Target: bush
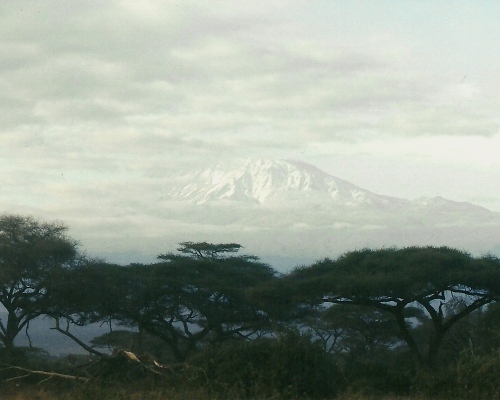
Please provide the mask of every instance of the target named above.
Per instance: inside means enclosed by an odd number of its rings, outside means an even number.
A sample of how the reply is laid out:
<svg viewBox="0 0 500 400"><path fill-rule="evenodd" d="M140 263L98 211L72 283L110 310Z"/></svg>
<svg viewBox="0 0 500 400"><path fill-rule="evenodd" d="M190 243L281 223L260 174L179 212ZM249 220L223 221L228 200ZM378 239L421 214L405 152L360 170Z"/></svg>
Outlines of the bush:
<svg viewBox="0 0 500 400"><path fill-rule="evenodd" d="M500 397L500 349L497 350L487 355L476 356L468 352L464 353L457 364L456 379L456 388L459 394L466 398L483 399L491 399Z"/></svg>
<svg viewBox="0 0 500 400"><path fill-rule="evenodd" d="M368 394L372 394L376 393L380 394L409 395L413 377L410 371L403 366L399 368L394 365L389 365L385 363L368 360L364 360L351 365L349 370L345 370L346 379L348 380L350 388L360 393Z"/></svg>
<svg viewBox="0 0 500 400"><path fill-rule="evenodd" d="M469 351L464 351L457 362L449 364L447 367L434 371L420 372L415 380L415 388L417 392L427 398L452 399L473 399L478 400L485 399L495 399L500 398L500 348L489 354L476 355Z"/></svg>
<svg viewBox="0 0 500 400"><path fill-rule="evenodd" d="M190 363L199 367L205 371L205 376L212 390L236 397L255 397L262 398L275 396L289 398L309 396L315 398L333 397L344 386L342 377L335 363L319 344L313 343L309 336L292 331L282 335L277 339L260 339L248 342L227 343L218 348L212 348L193 358Z"/></svg>
<svg viewBox="0 0 500 400"><path fill-rule="evenodd" d="M342 366L347 381L350 389L360 393L371 394L375 393L382 394L407 395L410 393L413 383L414 373L412 361L405 349L379 349L376 354L365 356L359 356L345 360Z"/></svg>

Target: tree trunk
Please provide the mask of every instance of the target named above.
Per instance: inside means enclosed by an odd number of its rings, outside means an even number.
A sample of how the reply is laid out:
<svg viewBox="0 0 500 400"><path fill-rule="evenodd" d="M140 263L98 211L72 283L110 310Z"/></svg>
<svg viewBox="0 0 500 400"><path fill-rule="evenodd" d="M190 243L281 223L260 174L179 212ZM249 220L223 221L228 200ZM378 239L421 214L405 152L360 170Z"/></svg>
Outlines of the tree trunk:
<svg viewBox="0 0 500 400"><path fill-rule="evenodd" d="M8 310L9 314L8 313L7 325L4 333L1 338L4 345L6 354L10 356L15 356L15 350L14 341L20 330L19 326L19 322L17 317L14 312Z"/></svg>
<svg viewBox="0 0 500 400"><path fill-rule="evenodd" d="M408 329L403 313L403 308L398 307L395 311L392 311L396 319L397 324L402 338L408 346L414 365L417 371L428 368L417 345L417 344Z"/></svg>
<svg viewBox="0 0 500 400"><path fill-rule="evenodd" d="M441 343L446 332L446 330L440 325L434 326L434 331L429 340L429 345L427 359L427 364L430 370L431 369L435 368Z"/></svg>

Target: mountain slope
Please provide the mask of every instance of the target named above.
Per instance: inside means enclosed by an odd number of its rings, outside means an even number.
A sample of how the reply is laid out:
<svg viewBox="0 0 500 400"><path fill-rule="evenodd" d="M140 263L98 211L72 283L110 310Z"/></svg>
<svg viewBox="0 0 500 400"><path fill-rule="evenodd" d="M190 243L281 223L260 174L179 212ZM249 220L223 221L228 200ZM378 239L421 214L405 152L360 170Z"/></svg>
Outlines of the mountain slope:
<svg viewBox="0 0 500 400"><path fill-rule="evenodd" d="M306 254L327 255L358 247L403 246L414 245L444 245L480 252L487 251L497 244L500 236L500 214L466 202L457 202L438 197L411 200L380 195L373 193L327 173L309 164L297 161L256 159L216 165L202 170L181 174L173 180L178 183L166 196L169 200L164 203L164 215L171 221L182 221L182 231L187 233L185 237L190 240L194 237L204 240L235 241L261 249L263 253L274 255L292 254L297 258Z"/></svg>
<svg viewBox="0 0 500 400"><path fill-rule="evenodd" d="M278 206L308 204L312 203L357 209L364 209L396 211L409 210L420 211L427 210L463 212L472 211L479 213L490 213L488 209L465 202L456 202L439 197L429 198L419 198L414 200L378 195L325 172L310 164L293 160L248 159L242 162L220 164L201 170L184 173L177 177L179 184L166 195L171 200L177 200L200 204L227 200L243 204L265 205L272 204Z"/></svg>
<svg viewBox="0 0 500 400"><path fill-rule="evenodd" d="M301 200L326 201L345 206L357 206L365 204L380 205L409 206L408 200L400 199L377 195L331 175L309 164L298 161L272 160L247 160L240 165L224 165L220 164L204 170L183 175L187 182L184 186L177 187L168 194L171 199L186 200L199 204L220 200L228 200L258 204L262 204L274 201Z"/></svg>

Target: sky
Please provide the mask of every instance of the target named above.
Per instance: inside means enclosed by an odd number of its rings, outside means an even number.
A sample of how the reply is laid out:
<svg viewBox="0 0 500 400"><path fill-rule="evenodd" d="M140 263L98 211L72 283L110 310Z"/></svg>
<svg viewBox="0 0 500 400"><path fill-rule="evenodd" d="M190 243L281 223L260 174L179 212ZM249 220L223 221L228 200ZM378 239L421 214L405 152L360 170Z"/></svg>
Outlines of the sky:
<svg viewBox="0 0 500 400"><path fill-rule="evenodd" d="M499 1L370 0L180 1L17 0L0 2L0 209L6 213L30 213L45 219L58 218L72 225L92 227L96 218L118 231L145 218L144 210L151 206L147 219L155 220L153 204L168 190L166 177L176 171L197 168L219 160L246 157L302 160L374 193L412 199L424 196L439 196L458 201L468 201L500 213L500 108Z"/></svg>

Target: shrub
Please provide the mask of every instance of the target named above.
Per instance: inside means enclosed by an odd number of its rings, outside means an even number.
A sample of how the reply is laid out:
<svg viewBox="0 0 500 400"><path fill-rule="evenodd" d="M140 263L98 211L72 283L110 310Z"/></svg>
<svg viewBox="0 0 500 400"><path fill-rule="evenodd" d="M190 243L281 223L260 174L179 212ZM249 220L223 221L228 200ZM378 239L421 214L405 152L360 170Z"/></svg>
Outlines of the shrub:
<svg viewBox="0 0 500 400"><path fill-rule="evenodd" d="M466 398L483 399L491 399L500 397L500 349L497 350L487 355L483 355L477 356L468 352L464 353L457 364L456 379L456 389L460 395Z"/></svg>
<svg viewBox="0 0 500 400"><path fill-rule="evenodd" d="M311 338L294 331L289 331L275 339L260 339L249 342L228 343L216 348L208 349L203 353L193 358L190 362L204 370L210 387L215 391L240 397L257 397L261 398L275 396L286 398L309 396L315 398L332 397L344 386L342 377L335 363L319 344L311 342Z"/></svg>

